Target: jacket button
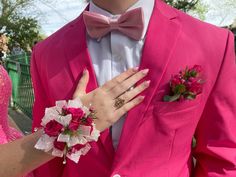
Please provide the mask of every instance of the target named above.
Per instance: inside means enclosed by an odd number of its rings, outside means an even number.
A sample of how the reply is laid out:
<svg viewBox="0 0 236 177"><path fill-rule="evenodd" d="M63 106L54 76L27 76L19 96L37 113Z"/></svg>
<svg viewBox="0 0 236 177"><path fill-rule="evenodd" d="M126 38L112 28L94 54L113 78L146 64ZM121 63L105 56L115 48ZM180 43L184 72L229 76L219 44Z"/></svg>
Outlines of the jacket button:
<svg viewBox="0 0 236 177"><path fill-rule="evenodd" d="M112 177L122 177L118 174L116 174Z"/></svg>

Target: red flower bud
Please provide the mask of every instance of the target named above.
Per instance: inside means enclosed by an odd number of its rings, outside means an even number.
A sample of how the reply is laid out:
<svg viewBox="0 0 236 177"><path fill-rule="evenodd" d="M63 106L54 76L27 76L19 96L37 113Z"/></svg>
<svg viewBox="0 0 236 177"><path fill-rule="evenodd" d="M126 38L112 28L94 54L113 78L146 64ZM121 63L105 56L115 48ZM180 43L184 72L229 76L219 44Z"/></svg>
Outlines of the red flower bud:
<svg viewBox="0 0 236 177"><path fill-rule="evenodd" d="M87 117L85 123L86 126L91 126L93 122L93 119L89 117Z"/></svg>
<svg viewBox="0 0 236 177"><path fill-rule="evenodd" d="M63 151L65 148L66 147L66 143L64 142L58 142L56 139L54 142L54 147L59 150Z"/></svg>
<svg viewBox="0 0 236 177"><path fill-rule="evenodd" d="M67 108L67 113L72 115L72 118L75 119L80 119L84 117L85 113L81 108Z"/></svg>
<svg viewBox="0 0 236 177"><path fill-rule="evenodd" d="M52 136L58 136L58 134L60 134L63 128L63 125L62 125L56 121L55 120L51 120L51 121L47 123L44 130L47 135Z"/></svg>
<svg viewBox="0 0 236 177"><path fill-rule="evenodd" d="M80 124L81 123L77 120L71 120L71 121L68 127L71 131L76 131L78 128Z"/></svg>
<svg viewBox="0 0 236 177"><path fill-rule="evenodd" d="M76 152L85 147L85 145L79 144L78 144L74 146L69 149L68 153L71 154Z"/></svg>

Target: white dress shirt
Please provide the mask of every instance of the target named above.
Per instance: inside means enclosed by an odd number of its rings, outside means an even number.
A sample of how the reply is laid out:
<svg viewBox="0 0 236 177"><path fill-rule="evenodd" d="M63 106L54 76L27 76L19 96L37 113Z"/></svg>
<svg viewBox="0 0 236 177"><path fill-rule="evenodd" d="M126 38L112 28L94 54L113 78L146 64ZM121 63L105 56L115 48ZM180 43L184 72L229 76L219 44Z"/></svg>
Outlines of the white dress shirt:
<svg viewBox="0 0 236 177"><path fill-rule="evenodd" d="M154 6L154 0L138 0L133 6L128 9L128 11L137 8L142 7L144 14L144 31L142 39L138 41L132 39L117 31L113 31L107 35L100 39L91 39L87 34L87 40L88 48L91 58L95 72L98 84L100 86L111 79L127 70L127 69L139 66L141 58L142 51L145 39L145 36L152 13ZM113 145L116 150L117 148L125 118L125 115L121 119L112 126L112 135ZM121 15L114 15L96 6L91 0L90 4L89 11L104 15L116 19Z"/></svg>

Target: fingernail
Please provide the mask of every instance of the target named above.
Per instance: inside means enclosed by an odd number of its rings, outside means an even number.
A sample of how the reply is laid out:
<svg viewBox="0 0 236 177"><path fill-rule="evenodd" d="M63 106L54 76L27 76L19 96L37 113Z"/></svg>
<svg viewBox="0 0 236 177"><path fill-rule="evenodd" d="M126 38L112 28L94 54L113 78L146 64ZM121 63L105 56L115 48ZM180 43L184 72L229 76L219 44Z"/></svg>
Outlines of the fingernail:
<svg viewBox="0 0 236 177"><path fill-rule="evenodd" d="M137 72L139 69L139 67L135 67L134 69L133 67L133 71Z"/></svg>
<svg viewBox="0 0 236 177"><path fill-rule="evenodd" d="M145 97L146 96L140 96L139 99L141 101L143 101Z"/></svg>
<svg viewBox="0 0 236 177"><path fill-rule="evenodd" d="M149 86L151 82L150 79L149 81L145 81L145 86L148 87L149 87Z"/></svg>
<svg viewBox="0 0 236 177"><path fill-rule="evenodd" d="M144 75L148 74L149 70L150 69L144 69L146 70L142 70L142 72Z"/></svg>
<svg viewBox="0 0 236 177"><path fill-rule="evenodd" d="M83 74L86 74L87 70L86 67L83 71Z"/></svg>

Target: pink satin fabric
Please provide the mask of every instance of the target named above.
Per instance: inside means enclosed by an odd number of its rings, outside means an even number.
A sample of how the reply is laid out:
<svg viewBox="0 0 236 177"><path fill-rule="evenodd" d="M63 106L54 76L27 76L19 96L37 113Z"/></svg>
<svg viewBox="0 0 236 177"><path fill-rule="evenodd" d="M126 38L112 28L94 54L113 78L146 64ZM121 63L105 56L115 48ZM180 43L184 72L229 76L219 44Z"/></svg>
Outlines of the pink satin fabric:
<svg viewBox="0 0 236 177"><path fill-rule="evenodd" d="M122 15L117 19L113 19L99 14L87 11L84 11L83 16L87 31L90 36L97 39L102 37L109 33L110 31L117 30L123 33L131 38L135 40L140 40L142 36L144 27L144 17L142 8L136 8L136 9L128 11L128 12Z"/></svg>

